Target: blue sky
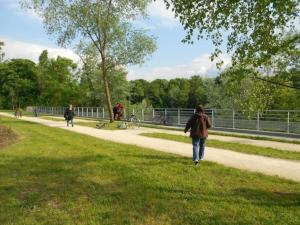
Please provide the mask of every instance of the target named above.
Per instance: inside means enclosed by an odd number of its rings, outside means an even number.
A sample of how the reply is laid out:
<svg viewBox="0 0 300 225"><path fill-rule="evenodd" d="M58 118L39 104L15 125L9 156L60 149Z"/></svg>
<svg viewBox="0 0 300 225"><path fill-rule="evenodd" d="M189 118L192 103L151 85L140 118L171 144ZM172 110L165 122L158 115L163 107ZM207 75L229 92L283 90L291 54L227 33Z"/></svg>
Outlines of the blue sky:
<svg viewBox="0 0 300 225"><path fill-rule="evenodd" d="M157 39L157 50L145 64L141 66L128 66L128 79L144 79L151 80L159 78L170 79L176 77L188 77L195 74L205 76L210 75L216 75L218 72L215 67L215 63L209 61L209 55L213 49L212 44L208 41L204 40L198 41L193 45L182 44L181 41L184 37L185 33L182 27L174 17L171 11L166 10L163 2L159 0L152 4L148 7L149 19L146 21L138 21L136 25L149 29L149 34L154 35ZM5 46L4 50L7 58L28 58L32 60L37 61L39 55L43 49L48 49L49 54L52 58L60 55L72 58L75 62L78 58L71 49L63 49L57 46L54 38L48 35L43 27L42 21L34 12L21 9L18 4L18 0L0 0L0 40L5 41ZM224 62L229 64L230 60L228 55L223 55Z"/></svg>

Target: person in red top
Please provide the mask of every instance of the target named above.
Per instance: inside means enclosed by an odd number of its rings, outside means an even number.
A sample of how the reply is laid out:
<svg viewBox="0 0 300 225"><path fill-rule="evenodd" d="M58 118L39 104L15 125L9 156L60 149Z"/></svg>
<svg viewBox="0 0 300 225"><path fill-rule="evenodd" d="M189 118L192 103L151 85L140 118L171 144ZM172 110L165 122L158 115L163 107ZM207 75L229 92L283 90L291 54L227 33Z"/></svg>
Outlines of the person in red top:
<svg viewBox="0 0 300 225"><path fill-rule="evenodd" d="M193 152L193 160L196 166L197 164L198 166L199 160L204 160L205 147L205 143L206 139L208 136L208 130L211 126L211 122L209 118L204 112L204 108L200 105L196 106L196 111L194 115L188 121L184 130L185 134L189 129L190 131L190 137L192 138Z"/></svg>
<svg viewBox="0 0 300 225"><path fill-rule="evenodd" d="M123 110L124 106L120 103L117 103L115 107L113 109L114 116L114 120L120 120L120 119L123 115Z"/></svg>

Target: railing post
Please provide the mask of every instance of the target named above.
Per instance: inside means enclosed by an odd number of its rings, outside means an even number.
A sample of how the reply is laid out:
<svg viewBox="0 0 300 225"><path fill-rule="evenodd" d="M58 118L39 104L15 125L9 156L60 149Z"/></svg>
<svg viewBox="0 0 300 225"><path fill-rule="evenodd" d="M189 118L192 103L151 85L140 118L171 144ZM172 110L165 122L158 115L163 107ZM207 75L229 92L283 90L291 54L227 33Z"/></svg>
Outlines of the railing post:
<svg viewBox="0 0 300 225"><path fill-rule="evenodd" d="M144 109L142 109L142 120L144 123Z"/></svg>
<svg viewBox="0 0 300 225"><path fill-rule="evenodd" d="M81 116L79 114L79 106L77 109L77 116Z"/></svg>
<svg viewBox="0 0 300 225"><path fill-rule="evenodd" d="M233 124L232 122L233 126L233 129L235 129L235 111L233 109L233 116L232 114L233 118Z"/></svg>
<svg viewBox="0 0 300 225"><path fill-rule="evenodd" d="M182 124L180 122L180 108L178 108L178 125Z"/></svg>
<svg viewBox="0 0 300 225"><path fill-rule="evenodd" d="M133 107L132 112L132 114L135 115L135 109Z"/></svg>
<svg viewBox="0 0 300 225"><path fill-rule="evenodd" d="M165 114L164 121L165 119L164 124L168 123L167 122L167 108L165 108Z"/></svg>
<svg viewBox="0 0 300 225"><path fill-rule="evenodd" d="M103 106L102 111L102 117L104 120L105 116L105 111Z"/></svg>
<svg viewBox="0 0 300 225"><path fill-rule="evenodd" d="M97 106L96 112L97 114L96 116L98 119L99 115L99 110Z"/></svg>
<svg viewBox="0 0 300 225"><path fill-rule="evenodd" d="M211 117L212 128L214 128L214 109L212 109L212 119Z"/></svg>
<svg viewBox="0 0 300 225"><path fill-rule="evenodd" d="M94 111L94 108L92 106L92 119L93 117L94 112L93 114Z"/></svg>
<svg viewBox="0 0 300 225"><path fill-rule="evenodd" d="M290 131L290 113L288 110L287 119L287 132L289 135Z"/></svg>
<svg viewBox="0 0 300 225"><path fill-rule="evenodd" d="M155 109L153 107L152 114L152 120L154 123L155 115Z"/></svg>
<svg viewBox="0 0 300 225"><path fill-rule="evenodd" d="M54 111L52 106L52 115L54 115Z"/></svg>
<svg viewBox="0 0 300 225"><path fill-rule="evenodd" d="M260 114L258 110L257 115L257 129L259 132L260 128Z"/></svg>

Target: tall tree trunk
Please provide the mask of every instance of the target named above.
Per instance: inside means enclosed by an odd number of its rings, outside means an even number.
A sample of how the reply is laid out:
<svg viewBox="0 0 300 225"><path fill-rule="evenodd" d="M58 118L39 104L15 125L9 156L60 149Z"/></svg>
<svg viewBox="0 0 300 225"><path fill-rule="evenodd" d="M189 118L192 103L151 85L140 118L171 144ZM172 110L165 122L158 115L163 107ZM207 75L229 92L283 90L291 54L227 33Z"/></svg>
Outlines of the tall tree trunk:
<svg viewBox="0 0 300 225"><path fill-rule="evenodd" d="M111 98L108 84L107 77L107 72L104 68L104 70L102 70L103 74L103 81L105 92L107 104L110 120L111 124L114 120L112 106L111 102Z"/></svg>

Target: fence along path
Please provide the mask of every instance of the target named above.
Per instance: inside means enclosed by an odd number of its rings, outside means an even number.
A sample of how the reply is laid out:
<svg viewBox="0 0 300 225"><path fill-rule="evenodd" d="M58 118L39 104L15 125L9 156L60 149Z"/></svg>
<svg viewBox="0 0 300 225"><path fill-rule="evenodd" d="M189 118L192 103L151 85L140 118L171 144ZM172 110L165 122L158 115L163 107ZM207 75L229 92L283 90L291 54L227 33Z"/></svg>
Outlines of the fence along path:
<svg viewBox="0 0 300 225"><path fill-rule="evenodd" d="M242 129L246 130L275 132L291 134L300 134L300 110L270 110L263 112L237 111L233 110L213 109L208 109L206 112L212 120L212 127L217 128ZM194 113L194 109L185 109L155 108L153 109L139 109L125 110L124 115L126 119L130 114L134 114L143 122L168 125L183 126L187 121L190 116ZM75 107L75 112L78 117L86 117L100 119L108 119L108 112L102 107ZM64 107L37 107L38 113L52 115L63 115L64 111ZM28 109L32 111L32 108Z"/></svg>
<svg viewBox="0 0 300 225"><path fill-rule="evenodd" d="M191 145L184 143L166 140L141 136L137 134L128 132L127 130L121 130L115 131L103 130L82 126L67 127L65 122L51 121L38 118L24 116L20 119L23 120L39 123L47 126L59 128L82 134L89 135L98 138L118 143L129 144L175 154L187 157L191 157L192 155ZM288 160L278 159L241 153L215 148L207 147L206 156L206 160L219 163L230 167L263 173L269 175L274 175L300 182L300 162ZM13 117L13 115L6 113L0 113L0 115Z"/></svg>

